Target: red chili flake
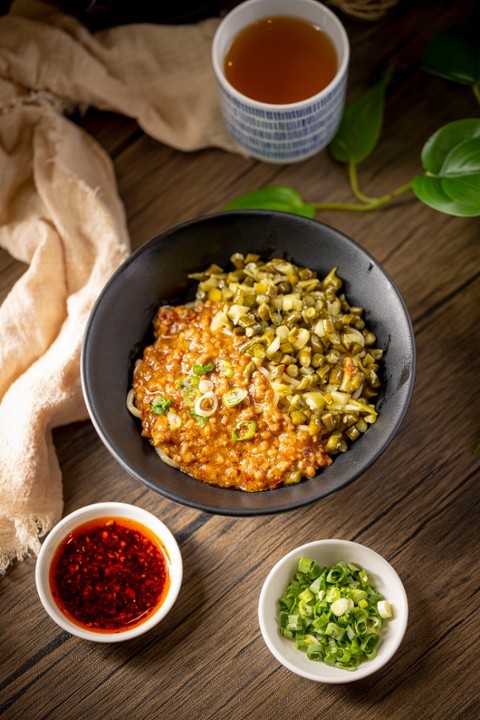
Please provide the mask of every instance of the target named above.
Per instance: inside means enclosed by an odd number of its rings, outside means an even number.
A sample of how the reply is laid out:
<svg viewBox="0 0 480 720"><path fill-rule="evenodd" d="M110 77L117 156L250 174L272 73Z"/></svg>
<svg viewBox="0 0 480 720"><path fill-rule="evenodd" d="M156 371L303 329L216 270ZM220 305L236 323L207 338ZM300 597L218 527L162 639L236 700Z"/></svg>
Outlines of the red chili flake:
<svg viewBox="0 0 480 720"><path fill-rule="evenodd" d="M96 519L78 527L68 535L56 550L50 568L50 586L57 605L76 624L90 630L108 632L118 632L132 628L147 620L164 601L170 582L165 553L158 538L145 526L133 520L118 517Z"/></svg>

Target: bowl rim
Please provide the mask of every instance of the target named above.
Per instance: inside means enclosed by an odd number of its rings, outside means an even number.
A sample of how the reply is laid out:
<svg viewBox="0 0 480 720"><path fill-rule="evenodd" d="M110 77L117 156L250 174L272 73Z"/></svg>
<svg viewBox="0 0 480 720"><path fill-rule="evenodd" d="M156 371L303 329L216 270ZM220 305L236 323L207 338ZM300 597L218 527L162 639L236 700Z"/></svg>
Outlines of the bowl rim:
<svg viewBox="0 0 480 720"><path fill-rule="evenodd" d="M290 671L307 679L328 684L343 684L361 680L375 673L385 666L393 657L402 643L407 629L409 613L408 599L403 582L393 566L379 553L366 545L353 541L337 538L310 541L294 548L280 558L270 570L262 586L259 596L257 612L259 625L264 642L274 657ZM395 584L398 601L394 604L395 622L395 635L389 638L388 648L382 643L378 654L375 659L366 661L353 671L326 665L322 662L311 661L311 671L295 664L285 656L280 648L284 642L290 651L292 647L291 642L273 633L278 632L277 626L276 611L271 608L274 583L280 573L290 567L289 577L293 574L296 563L301 556L307 556L313 550L319 552L323 550L334 549L335 553L342 550L364 554L366 558L371 558ZM372 573L382 579L383 577L378 570ZM276 613L274 626L272 620L272 612ZM350 560L342 554L338 559ZM293 649L301 657L302 650ZM361 566L367 564L352 560ZM389 595L385 592L387 601Z"/></svg>
<svg viewBox="0 0 480 720"><path fill-rule="evenodd" d="M112 643L130 640L145 633L163 620L176 602L183 581L183 560L176 538L162 520L146 509L129 503L113 501L104 501L80 507L63 517L49 532L42 544L36 560L35 569L35 582L38 595L43 606L50 618L61 628L71 634L80 638L101 643ZM70 531L88 521L101 517L119 517L130 518L144 525L159 538L162 544L170 573L170 586L163 603L146 621L128 630L106 633L90 631L70 621L58 607L53 597L49 582L49 569L55 550Z"/></svg>
<svg viewBox="0 0 480 720"><path fill-rule="evenodd" d="M313 218L273 210L233 210L213 213L194 218L172 227L155 236L135 249L113 273L101 291L88 318L82 346L80 367L82 391L89 416L99 437L120 466L143 485L173 501L197 509L215 514L237 516L265 515L288 511L317 501L349 484L365 473L387 449L402 424L410 404L416 377L416 349L414 328L406 304L398 288L380 261L355 240L336 228ZM302 493L292 493L292 487L284 487L261 493L247 493L229 488L218 488L203 483L201 499L190 497L185 488L192 479L188 475L182 474L186 481L178 483L174 489L162 485L160 472L160 482L145 475L141 468L131 464L127 455L116 439L108 429L101 415L97 416L96 399L91 387L94 370L90 366L89 355L94 347L95 324L101 312L103 299L121 285L122 277L138 259L165 244L172 243L175 236L202 226L224 222L239 222L245 219L257 222L270 220L274 223L293 223L298 229L307 228L334 238L342 249L349 246L369 263L369 268L375 268L381 275L400 310L402 326L407 340L408 362L406 378L397 391L401 394L400 410L395 410L394 422L387 428L381 443L354 463L347 478L329 483L324 474L343 461L341 455L330 467L319 471L316 477L308 481L310 488ZM311 482L322 476L321 486L313 488ZM246 502L245 495L257 497Z"/></svg>

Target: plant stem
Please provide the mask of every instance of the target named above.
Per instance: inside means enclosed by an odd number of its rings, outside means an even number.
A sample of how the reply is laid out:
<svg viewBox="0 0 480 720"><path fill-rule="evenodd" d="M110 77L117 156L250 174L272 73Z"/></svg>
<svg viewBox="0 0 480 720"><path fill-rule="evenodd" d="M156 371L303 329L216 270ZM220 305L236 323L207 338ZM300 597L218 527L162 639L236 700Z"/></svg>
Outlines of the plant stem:
<svg viewBox="0 0 480 720"><path fill-rule="evenodd" d="M358 180L357 165L356 161L350 160L348 165L349 177L350 184L353 194L360 200L364 203L369 203L378 199L368 196L364 195L360 190Z"/></svg>
<svg viewBox="0 0 480 720"><path fill-rule="evenodd" d="M480 83L476 83L472 85L472 89L475 97L479 104L480 104Z"/></svg>
<svg viewBox="0 0 480 720"><path fill-rule="evenodd" d="M390 202L397 197L411 189L414 180L412 180L397 188L390 193L378 198L372 198L362 203L310 203L316 211L333 210L344 210L360 212L369 212L379 209Z"/></svg>

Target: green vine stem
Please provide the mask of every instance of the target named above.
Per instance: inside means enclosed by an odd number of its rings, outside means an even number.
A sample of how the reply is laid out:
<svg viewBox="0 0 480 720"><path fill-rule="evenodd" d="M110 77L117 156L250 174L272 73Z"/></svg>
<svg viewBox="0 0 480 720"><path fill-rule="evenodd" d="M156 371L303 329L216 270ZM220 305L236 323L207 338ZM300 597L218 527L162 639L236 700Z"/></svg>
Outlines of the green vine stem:
<svg viewBox="0 0 480 720"><path fill-rule="evenodd" d="M472 89L475 97L478 103L480 104L480 83L475 83L477 84L472 85Z"/></svg>
<svg viewBox="0 0 480 720"><path fill-rule="evenodd" d="M368 212L377 210L384 206L399 196L408 191L412 188L413 179L389 193L379 198L369 198L361 193L356 195L359 199L366 198L360 203L310 203L316 211L335 210L345 210L357 212Z"/></svg>
<svg viewBox="0 0 480 720"><path fill-rule="evenodd" d="M363 203L368 203L373 202L377 199L372 197L364 195L360 190L358 181L357 164L354 160L350 160L349 163L348 168L350 185L353 193Z"/></svg>

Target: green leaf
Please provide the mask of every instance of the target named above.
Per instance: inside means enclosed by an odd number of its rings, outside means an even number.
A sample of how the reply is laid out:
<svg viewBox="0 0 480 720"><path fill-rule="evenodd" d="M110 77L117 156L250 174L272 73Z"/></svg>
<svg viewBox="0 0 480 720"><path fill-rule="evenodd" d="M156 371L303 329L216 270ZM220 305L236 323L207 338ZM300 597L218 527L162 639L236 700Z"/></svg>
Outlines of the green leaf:
<svg viewBox="0 0 480 720"><path fill-rule="evenodd" d="M480 215L480 208L471 208L453 200L443 191L441 181L437 178L422 176L417 176L414 180L412 186L413 191L419 200L428 206L438 211L451 215L461 217L472 217Z"/></svg>
<svg viewBox="0 0 480 720"><path fill-rule="evenodd" d="M475 173L480 171L480 138L475 137L470 139L465 139L452 148L445 158L442 168L442 173L449 177L462 176L469 174Z"/></svg>
<svg viewBox="0 0 480 720"><path fill-rule="evenodd" d="M466 140L480 137L480 120L475 118L469 118L450 123L444 126L434 133L425 144L422 150L421 157L422 166L429 172L433 174L438 174L441 170L445 159L452 149L462 142Z"/></svg>
<svg viewBox="0 0 480 720"><path fill-rule="evenodd" d="M227 204L223 210L254 209L262 209L273 210L292 213L312 218L315 216L315 207L311 204L305 203L299 193L295 190L286 186L276 186L256 190L243 194Z"/></svg>
<svg viewBox="0 0 480 720"><path fill-rule="evenodd" d="M391 77L393 70L389 69L382 78L358 99L347 106L345 110L338 130L329 147L332 156L339 162L352 162L360 163L368 157L376 146L382 130L384 111L386 87Z"/></svg>
<svg viewBox="0 0 480 720"><path fill-rule="evenodd" d="M423 148L421 158L426 174L415 177L412 188L418 199L428 206L451 215L468 217L480 215L480 119L465 119L448 124L432 135Z"/></svg>
<svg viewBox="0 0 480 720"><path fill-rule="evenodd" d="M434 37L427 47L421 61L421 67L428 72L438 75L446 79L463 84L474 85L480 82L480 16L477 9L468 20L445 30Z"/></svg>
<svg viewBox="0 0 480 720"><path fill-rule="evenodd" d="M461 204L466 208L470 208L475 214L480 215L480 172L465 178L456 177L452 179L447 178L442 181L442 187L447 195L453 200Z"/></svg>
<svg viewBox="0 0 480 720"><path fill-rule="evenodd" d="M452 149L445 159L441 173L445 176L442 182L443 189L452 199L474 208L480 207L480 138L474 138L469 140L465 140Z"/></svg>

